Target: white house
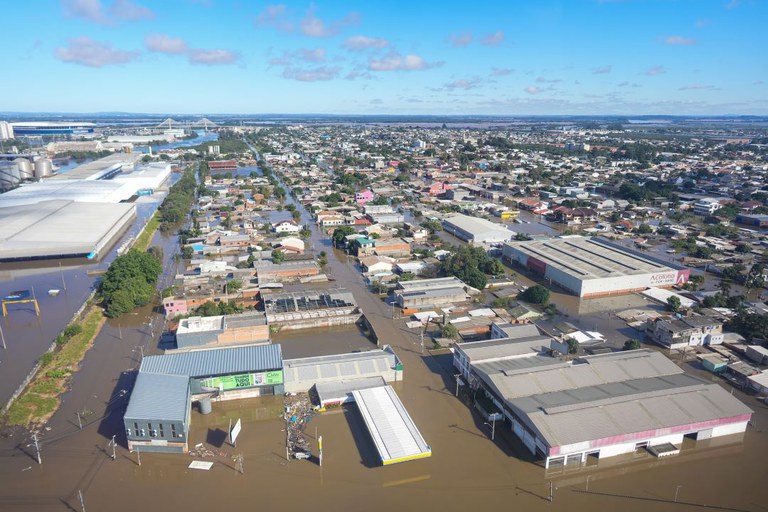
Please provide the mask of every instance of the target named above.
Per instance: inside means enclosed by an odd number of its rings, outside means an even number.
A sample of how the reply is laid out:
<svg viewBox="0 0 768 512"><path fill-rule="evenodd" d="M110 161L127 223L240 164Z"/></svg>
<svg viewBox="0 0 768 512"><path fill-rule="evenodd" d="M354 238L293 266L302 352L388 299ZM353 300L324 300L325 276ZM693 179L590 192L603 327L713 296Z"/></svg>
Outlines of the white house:
<svg viewBox="0 0 768 512"><path fill-rule="evenodd" d="M293 233L291 234L299 233L300 227L292 220L283 220L273 225L273 230L277 233Z"/></svg>

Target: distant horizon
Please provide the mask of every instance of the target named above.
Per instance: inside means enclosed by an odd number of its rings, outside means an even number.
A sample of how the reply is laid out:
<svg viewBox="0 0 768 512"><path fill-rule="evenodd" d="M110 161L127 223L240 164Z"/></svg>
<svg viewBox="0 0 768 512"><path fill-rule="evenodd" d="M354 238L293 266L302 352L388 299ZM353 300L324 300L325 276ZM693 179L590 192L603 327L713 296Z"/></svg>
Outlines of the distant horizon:
<svg viewBox="0 0 768 512"><path fill-rule="evenodd" d="M277 112L234 113L230 112L140 112L118 111L0 111L0 117L6 116L35 116L39 117L52 116L119 116L196 117L258 117L262 116L281 117L388 117L435 118L486 118L491 119L514 118L618 118L622 119L639 118L669 118L673 119L682 118L702 119L735 118L768 118L768 114L686 114L645 114L641 113L629 114L600 114L596 113L572 114L494 114L472 113L461 114L441 113L336 113L310 112L293 113Z"/></svg>
<svg viewBox="0 0 768 512"><path fill-rule="evenodd" d="M11 22L4 29L5 94L0 97L0 112L81 113L115 112L125 105L135 113L193 112L283 112L287 115L487 115L528 116L603 115L768 116L768 63L759 50L768 47L768 34L763 25L768 16L768 1L724 0L628 1L624 0L534 1L487 0L469 5L449 0L437 8L430 2L345 3L336 1L284 0L275 3L234 0L38 0L34 2L8 2L3 12Z"/></svg>

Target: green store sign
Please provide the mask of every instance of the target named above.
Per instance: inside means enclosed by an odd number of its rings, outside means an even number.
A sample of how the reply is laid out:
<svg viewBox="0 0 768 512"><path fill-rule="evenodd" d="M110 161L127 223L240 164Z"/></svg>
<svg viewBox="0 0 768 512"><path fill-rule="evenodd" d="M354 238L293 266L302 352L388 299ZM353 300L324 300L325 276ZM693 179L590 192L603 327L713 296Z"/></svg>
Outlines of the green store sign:
<svg viewBox="0 0 768 512"><path fill-rule="evenodd" d="M277 385L283 383L283 375L282 371L272 371L270 372L242 374L209 378L201 380L201 387L210 388L229 390L266 385Z"/></svg>

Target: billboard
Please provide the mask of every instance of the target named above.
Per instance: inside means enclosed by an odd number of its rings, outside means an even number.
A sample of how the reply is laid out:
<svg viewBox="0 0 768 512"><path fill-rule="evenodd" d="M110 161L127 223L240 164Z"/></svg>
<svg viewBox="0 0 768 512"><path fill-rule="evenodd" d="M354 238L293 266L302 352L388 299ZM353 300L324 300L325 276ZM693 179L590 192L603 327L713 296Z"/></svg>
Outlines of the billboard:
<svg viewBox="0 0 768 512"><path fill-rule="evenodd" d="M212 388L225 390L229 390L266 385L277 385L283 383L283 374L281 370L258 373L252 373L233 375L214 377L200 380L201 386L205 388Z"/></svg>
<svg viewBox="0 0 768 512"><path fill-rule="evenodd" d="M690 273L690 269L685 269L683 270L673 270L661 273L654 274L650 276L650 286L654 287L657 286L664 286L683 285L688 281Z"/></svg>

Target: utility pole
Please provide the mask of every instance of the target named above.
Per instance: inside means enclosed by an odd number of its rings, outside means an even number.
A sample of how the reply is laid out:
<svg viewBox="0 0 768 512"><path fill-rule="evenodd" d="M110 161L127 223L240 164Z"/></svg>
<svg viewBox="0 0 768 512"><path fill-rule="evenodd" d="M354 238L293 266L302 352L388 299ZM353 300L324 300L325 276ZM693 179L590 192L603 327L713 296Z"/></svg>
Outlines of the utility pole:
<svg viewBox="0 0 768 512"><path fill-rule="evenodd" d="M66 284L64 277L62 266L61 262L59 262L60 273L62 282L62 285L65 292L67 291Z"/></svg>
<svg viewBox="0 0 768 512"><path fill-rule="evenodd" d="M122 340L123 338L122 333L121 326L120 322L118 322L119 338L120 339Z"/></svg>
<svg viewBox="0 0 768 512"><path fill-rule="evenodd" d="M141 467L140 449L138 445L137 445L136 449L138 462L139 467Z"/></svg>
<svg viewBox="0 0 768 512"><path fill-rule="evenodd" d="M79 429L82 430L83 426L82 427L82 422L81 417L79 411L76 413L78 419Z"/></svg>
<svg viewBox="0 0 768 512"><path fill-rule="evenodd" d="M323 453L322 436L321 436L317 438L318 442L319 456L319 466L322 467Z"/></svg>
<svg viewBox="0 0 768 512"><path fill-rule="evenodd" d="M40 465L42 464L41 455L38 440L37 433L33 431L33 439L36 451L36 455L39 466Z"/></svg>
<svg viewBox="0 0 768 512"><path fill-rule="evenodd" d="M677 485L675 492L674 501L676 503L677 503L679 491L682 486L683 485Z"/></svg>
<svg viewBox="0 0 768 512"><path fill-rule="evenodd" d="M112 438L111 442L112 448L112 454L111 456L113 461L116 461L116 444L115 435L113 435Z"/></svg>
<svg viewBox="0 0 768 512"><path fill-rule="evenodd" d="M549 501L552 502L553 502L554 496L554 489L553 482L551 481L548 483L550 484Z"/></svg>
<svg viewBox="0 0 768 512"><path fill-rule="evenodd" d="M7 350L7 346L6 343L2 329L2 326L0 326L0 340L2 341L2 345L4 350Z"/></svg>
<svg viewBox="0 0 768 512"><path fill-rule="evenodd" d="M494 413L492 421L492 441L495 441L495 430L496 416Z"/></svg>
<svg viewBox="0 0 768 512"><path fill-rule="evenodd" d="M85 506L84 503L83 495L81 490L78 490L78 493L82 512L86 512Z"/></svg>

